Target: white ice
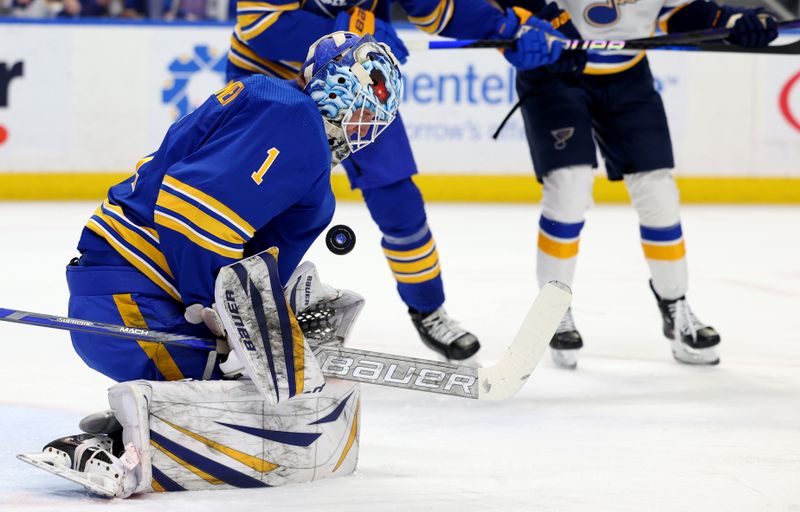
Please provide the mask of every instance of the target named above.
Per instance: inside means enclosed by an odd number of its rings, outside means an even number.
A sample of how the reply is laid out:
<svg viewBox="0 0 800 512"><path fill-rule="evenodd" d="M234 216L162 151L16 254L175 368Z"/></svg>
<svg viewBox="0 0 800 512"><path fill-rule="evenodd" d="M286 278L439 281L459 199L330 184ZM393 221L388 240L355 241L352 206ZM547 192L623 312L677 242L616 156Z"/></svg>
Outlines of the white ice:
<svg viewBox="0 0 800 512"><path fill-rule="evenodd" d="M108 380L86 367L73 352L65 332L0 323L0 510L101 510L195 512L208 510L359 511L800 511L800 263L800 207L684 207L683 216L691 276L690 302L699 316L722 332L721 363L718 367L692 367L675 363L660 332L660 319L650 293L633 210L623 206L599 206L588 215L575 285L574 316L586 342L576 371L558 370L547 355L520 394L508 402L488 403L364 386L360 464L354 477L262 490L153 494L113 503L90 497L82 489L16 461L15 453L36 451L53 438L74 433L81 415L104 408ZM499 357L535 295L535 255L538 206L429 205L429 215L443 265L448 311L481 337L485 362ZM0 203L0 306L64 315L67 295L63 274L82 227L96 205L87 203ZM327 282L363 293L368 302L353 336L352 346L431 358L417 338L394 286L379 246L379 235L362 203L340 204L334 221L348 224L359 234L356 249L348 256L333 256L319 243L309 252Z"/></svg>

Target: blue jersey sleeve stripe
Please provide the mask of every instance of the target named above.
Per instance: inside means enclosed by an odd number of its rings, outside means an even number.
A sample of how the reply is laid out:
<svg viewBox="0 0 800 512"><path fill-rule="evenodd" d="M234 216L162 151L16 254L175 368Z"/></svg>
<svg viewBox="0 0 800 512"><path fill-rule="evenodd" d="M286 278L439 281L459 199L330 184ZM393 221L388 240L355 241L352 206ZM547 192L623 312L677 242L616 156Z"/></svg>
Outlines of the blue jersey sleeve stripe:
<svg viewBox="0 0 800 512"><path fill-rule="evenodd" d="M579 237L581 231L584 225L584 221L577 223L565 223L559 222L549 219L543 215L541 215L539 225L541 230L549 236L564 239L573 239Z"/></svg>
<svg viewBox="0 0 800 512"><path fill-rule="evenodd" d="M170 191L162 188L157 197L156 205L168 213L173 211L188 220L197 227L210 234L222 241L235 245L240 245L251 238L246 234L238 230L223 217L215 214L213 215L200 204L186 196L182 196L170 193Z"/></svg>
<svg viewBox="0 0 800 512"><path fill-rule="evenodd" d="M297 68L293 68L285 66L277 62L264 59L260 57L251 49L247 45L238 34L238 28L234 30L234 34L231 39L231 47L229 53L229 58L234 64L249 70L259 72L271 76L287 79L293 78L297 72Z"/></svg>
<svg viewBox="0 0 800 512"><path fill-rule="evenodd" d="M248 15L239 17L237 29L239 34L246 40L254 38L262 34L267 29L273 25L278 19L282 13L280 12L272 12L270 14L258 17L252 20L247 20L254 15Z"/></svg>
<svg viewBox="0 0 800 512"><path fill-rule="evenodd" d="M410 21L424 31L433 34L437 34L443 30L452 17L453 11L453 0L441 0L437 5L433 11L426 15L420 16L408 16Z"/></svg>
<svg viewBox="0 0 800 512"><path fill-rule="evenodd" d="M180 234L196 245L225 258L236 260L243 258L243 249L237 250L225 245L219 243L209 238L196 230L186 222L174 216L157 209L154 212L154 217L156 224Z"/></svg>
<svg viewBox="0 0 800 512"><path fill-rule="evenodd" d="M147 257L147 259L158 267L163 273L171 278L173 277L171 270L165 257L158 247L151 243L139 234L125 226L120 221L104 212L102 206L95 211L93 218L101 222L110 230L117 234L122 241L127 245L133 248L141 254Z"/></svg>
<svg viewBox="0 0 800 512"><path fill-rule="evenodd" d="M641 239L644 240L654 242L674 242L682 238L682 228L680 223L672 226L659 228L654 228L640 225L640 231Z"/></svg>
<svg viewBox="0 0 800 512"><path fill-rule="evenodd" d="M249 239L254 235L255 228L231 209L224 204L208 194L169 175L164 175L163 185L180 193L184 196L190 198L195 202L225 221L242 233Z"/></svg>
<svg viewBox="0 0 800 512"><path fill-rule="evenodd" d="M165 209L158 205L155 206L154 211L171 218L189 228L204 240L222 249L238 252L243 250L244 242L238 243L234 243L224 240L205 230L201 227L195 224L191 219L187 218L179 213L174 211Z"/></svg>
<svg viewBox="0 0 800 512"><path fill-rule="evenodd" d="M158 235L154 229L136 224L126 217L121 207L111 204L107 198L101 206L103 212L107 215L115 217L119 221L125 224L125 225L144 237L149 238L156 246L159 242Z"/></svg>
<svg viewBox="0 0 800 512"><path fill-rule="evenodd" d="M175 299L180 301L181 297L172 280L163 275L156 266L146 257L124 242L124 240L96 217L92 216L85 227L101 237L125 259L157 285Z"/></svg>

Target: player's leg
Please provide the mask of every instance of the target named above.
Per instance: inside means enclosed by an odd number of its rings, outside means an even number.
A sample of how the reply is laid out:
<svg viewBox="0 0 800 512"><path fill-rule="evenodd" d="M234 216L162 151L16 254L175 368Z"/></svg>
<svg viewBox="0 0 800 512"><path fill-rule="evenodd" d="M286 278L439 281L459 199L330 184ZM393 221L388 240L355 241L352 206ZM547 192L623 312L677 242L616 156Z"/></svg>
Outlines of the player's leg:
<svg viewBox="0 0 800 512"><path fill-rule="evenodd" d="M690 309L685 298L688 287L688 275L684 242L679 210L679 193L672 175L673 160L669 132L661 98L653 87L653 81L646 60L624 73L624 80L617 80L607 85L607 98L611 98L599 121L601 147L607 159L610 177L623 177L639 220L642 245L651 275L651 285L663 318L664 334L673 341L673 353L679 361L695 364L715 364L719 361L713 346L719 343L719 336L714 329L700 322Z"/></svg>
<svg viewBox="0 0 800 512"><path fill-rule="evenodd" d="M126 266L97 266L74 260L67 269L67 278L70 291L69 313L72 317L142 328L161 330L207 338L213 335L202 325L192 325L184 319L184 305L177 302L134 268ZM138 379L158 380L203 379L219 376L216 353L180 347L167 347L160 344L92 334L71 332L74 349L90 367L118 381Z"/></svg>
<svg viewBox="0 0 800 512"><path fill-rule="evenodd" d="M361 189L371 215L383 234L382 245L401 298L408 307L411 318L424 343L449 359L458 360L469 358L479 350L480 344L475 336L461 327L448 315L443 306L445 298L441 274L441 267L434 237L428 225L423 197L411 177L417 170L402 121L399 116L376 142L348 158L343 164L353 187Z"/></svg>
<svg viewBox="0 0 800 512"><path fill-rule="evenodd" d="M20 455L20 459L48 472L82 485L92 492L107 497L125 498L133 494L152 492L266 487L348 475L355 470L358 456L360 421L360 393L358 384L330 379L324 387L273 406L268 405L251 381L185 381L175 382L137 381L118 384L109 390L110 411L91 415L81 422L81 428L88 432L55 440L47 445L41 453Z"/></svg>
<svg viewBox="0 0 800 512"><path fill-rule="evenodd" d="M597 165L593 140L588 97L582 89L578 78L551 74L543 70L519 73L517 81L519 96L523 99L521 107L528 141L538 180L543 183L542 211L539 223L537 262L537 276L540 287L551 280L558 280L572 287L577 260L580 233L584 225L584 215L592 204L593 168ZM577 365L576 351L582 347L582 338L573 321L571 310L569 309L550 344L552 357L559 366L573 368Z"/></svg>

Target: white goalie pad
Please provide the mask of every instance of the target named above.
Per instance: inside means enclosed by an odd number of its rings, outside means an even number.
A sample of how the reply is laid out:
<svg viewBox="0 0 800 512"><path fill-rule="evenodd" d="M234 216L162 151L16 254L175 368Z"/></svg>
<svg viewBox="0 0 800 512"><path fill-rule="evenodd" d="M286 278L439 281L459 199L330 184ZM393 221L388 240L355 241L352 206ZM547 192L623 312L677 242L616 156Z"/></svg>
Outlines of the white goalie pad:
<svg viewBox="0 0 800 512"><path fill-rule="evenodd" d="M229 343L245 370L246 377L250 378L269 404L275 404L308 391L317 389L324 385L324 378L291 308L287 304L278 276L277 261L277 249L273 248L223 268L219 272L215 285L215 308L224 325Z"/></svg>
<svg viewBox="0 0 800 512"><path fill-rule="evenodd" d="M169 382L133 381L115 385L109 391L109 402L122 431L124 454L118 447L112 450L110 437L103 434L84 434L62 438L51 443L41 453L18 456L24 462L84 486L89 491L102 496L124 498L136 493L171 491L269 487L348 475L355 470L358 460L360 420L360 392L358 383L330 379L321 391L306 394L275 406L268 405L251 381L181 381ZM51 447L64 445L73 440L78 447L67 454Z"/></svg>
<svg viewBox="0 0 800 512"><path fill-rule="evenodd" d="M331 379L320 392L307 394L270 407L250 381L211 381L165 382L135 381L116 385L109 391L109 400L125 429L124 438L136 443L142 454L139 491L173 491L267 487L350 474L356 469L358 451L360 395L358 384ZM148 403L147 428L128 433L129 425L142 424L142 418L128 418L123 409L133 405L136 412L141 403Z"/></svg>

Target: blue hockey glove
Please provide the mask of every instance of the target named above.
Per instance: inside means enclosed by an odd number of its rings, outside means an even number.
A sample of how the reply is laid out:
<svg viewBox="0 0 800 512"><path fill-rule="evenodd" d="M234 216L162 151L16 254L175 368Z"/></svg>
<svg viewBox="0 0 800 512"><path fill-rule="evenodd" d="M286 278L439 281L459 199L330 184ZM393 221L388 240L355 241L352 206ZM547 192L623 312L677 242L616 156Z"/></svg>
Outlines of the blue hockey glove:
<svg viewBox="0 0 800 512"><path fill-rule="evenodd" d="M731 29L731 33L726 40L736 45L747 47L759 47L766 46L778 36L777 22L773 16L758 9L739 9L727 7L722 7L722 15L719 24Z"/></svg>
<svg viewBox="0 0 800 512"><path fill-rule="evenodd" d="M404 44L397 34L393 26L389 22L376 18L373 12L357 7L341 12L336 18L334 22L334 31L344 30L355 33L359 35L370 34L374 36L377 41L387 44L398 61L403 65L407 60L409 53Z"/></svg>
<svg viewBox="0 0 800 512"><path fill-rule="evenodd" d="M569 13L563 10L556 3L549 3L536 13L536 17L546 20L552 25L552 28L557 30L567 38L577 40L582 38L571 19ZM584 49L571 51L563 52L558 60L546 68L551 72L561 74L581 74L587 62L587 53Z"/></svg>
<svg viewBox="0 0 800 512"><path fill-rule="evenodd" d="M565 38L562 34L557 31L546 21L531 15L529 11L520 8L506 9L505 16L497 30L497 39L517 39L517 46L513 49L505 49L504 54L507 61L520 70L528 70L553 63L560 57L563 47L561 42L552 38Z"/></svg>

